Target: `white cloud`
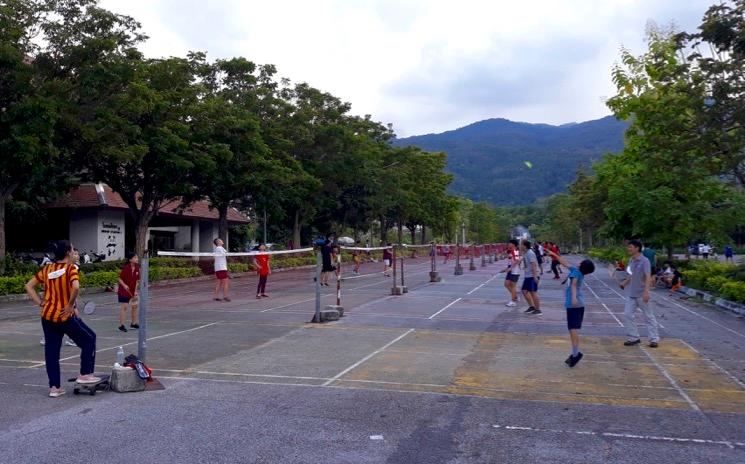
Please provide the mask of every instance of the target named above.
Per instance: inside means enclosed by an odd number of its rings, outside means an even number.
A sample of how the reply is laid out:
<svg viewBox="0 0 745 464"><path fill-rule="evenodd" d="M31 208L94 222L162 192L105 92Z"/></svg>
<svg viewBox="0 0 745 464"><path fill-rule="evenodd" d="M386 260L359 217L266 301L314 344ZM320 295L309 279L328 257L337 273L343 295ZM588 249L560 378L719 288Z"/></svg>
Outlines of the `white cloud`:
<svg viewBox="0 0 745 464"><path fill-rule="evenodd" d="M190 50L207 51L212 58L242 55L258 63L277 64L280 74L295 81L305 81L352 103L355 114L371 113L378 120L393 123L400 135L448 130L483 118L500 117L533 122L559 123L597 118L608 114L602 99L611 94L610 69L622 44L641 53L646 22L651 19L663 24L674 21L687 31L695 28L711 0L534 0L530 2L495 0L379 0L251 1L229 0L102 0L101 6L137 18L150 38L143 48L149 56L183 55Z"/></svg>

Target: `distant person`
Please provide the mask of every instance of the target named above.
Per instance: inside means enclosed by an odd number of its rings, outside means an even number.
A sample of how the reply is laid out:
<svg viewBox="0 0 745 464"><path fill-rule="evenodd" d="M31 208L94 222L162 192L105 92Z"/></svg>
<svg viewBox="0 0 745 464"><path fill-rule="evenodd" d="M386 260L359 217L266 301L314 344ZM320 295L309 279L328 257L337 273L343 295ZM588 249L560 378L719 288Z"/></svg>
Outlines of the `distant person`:
<svg viewBox="0 0 745 464"><path fill-rule="evenodd" d="M536 255L540 272L540 275L543 275L543 265L545 258L545 251L543 246L538 242L536 242L533 246L533 250Z"/></svg>
<svg viewBox="0 0 745 464"><path fill-rule="evenodd" d="M559 259L560 255L560 251L558 246L554 242L549 242L549 250L551 257L551 270L554 275L554 280L560 280L560 271L559 269L560 263Z"/></svg>
<svg viewBox="0 0 745 464"><path fill-rule="evenodd" d="M266 245L262 243L257 247L257 251L261 254L254 256L254 263L257 269L257 273L259 277L259 281L257 287L257 291L256 298L259 299L269 297L266 293L266 286L268 277L271 273L270 262L270 255L266 253Z"/></svg>
<svg viewBox="0 0 745 464"><path fill-rule="evenodd" d="M355 250L353 253L353 257L354 265L353 274L355 275L359 275L362 262L362 254L359 250Z"/></svg>
<svg viewBox="0 0 745 464"><path fill-rule="evenodd" d="M131 307L131 322L130 327L134 329L139 329L138 320L138 291L140 280L140 272L138 255L132 252L127 252L125 256L125 264L119 273L117 296L120 305L119 318L119 325L118 330L122 332L127 332L125 325L125 321L127 313L127 309Z"/></svg>
<svg viewBox="0 0 745 464"><path fill-rule="evenodd" d="M448 244L444 244L442 247L442 251L444 258L443 264L447 264L452 254L451 248Z"/></svg>
<svg viewBox="0 0 745 464"><path fill-rule="evenodd" d="M650 246L644 246L642 253L650 262L650 272L653 279L657 274L657 260L656 256L657 254L655 250Z"/></svg>
<svg viewBox="0 0 745 464"><path fill-rule="evenodd" d="M506 273L504 284L510 295L510 300L504 305L508 307L516 307L518 303L517 283L520 278L520 253L518 248L519 243L515 238L508 241L507 250L507 267L499 273Z"/></svg>
<svg viewBox="0 0 745 464"><path fill-rule="evenodd" d="M730 263L734 263L734 251L732 246L728 244L724 247L725 262Z"/></svg>
<svg viewBox="0 0 745 464"><path fill-rule="evenodd" d="M521 243L521 250L523 254L522 261L523 261L525 270L523 279L522 290L523 295L529 306L525 312L527 314L538 315L542 315L538 293L539 270L537 257L532 248L531 242L524 239Z"/></svg>
<svg viewBox="0 0 745 464"><path fill-rule="evenodd" d="M385 277L390 277L390 270L392 266L393 256L391 247L391 243L388 243L386 248L383 251L383 257L384 269L383 273Z"/></svg>
<svg viewBox="0 0 745 464"><path fill-rule="evenodd" d="M230 279L227 262L227 251L224 247L224 242L219 238L215 238L213 242L214 244L214 268L217 281L214 292L214 300L230 302L231 300L229 296L229 279Z"/></svg>
<svg viewBox="0 0 745 464"><path fill-rule="evenodd" d="M569 283L566 288L564 305L566 309L567 324L570 335L570 340L572 348L570 356L564 361L570 368L576 366L583 357L582 353L579 349L579 330L581 329L585 310L585 304L583 294L584 277L594 272L595 266L591 260L585 260L580 263L579 267L574 267L566 260L556 254L556 257L569 271L568 279ZM554 253L549 251L550 254Z"/></svg>
<svg viewBox="0 0 745 464"><path fill-rule="evenodd" d="M331 275L336 270L332 263L333 245L335 235L329 234L321 247L322 263L322 269L320 285L325 286L329 286L328 281Z"/></svg>
<svg viewBox="0 0 745 464"><path fill-rule="evenodd" d="M100 378L93 375L95 363L96 345L96 335L79 317L77 311L74 307L79 291L79 272L72 260L73 248L69 241L61 240L50 245L50 252L54 258L54 263L46 265L42 268L27 282L25 289L31 300L41 308L41 322L45 337L45 364L50 387L49 396L56 398L65 394L65 390L61 388L60 353L63 337L68 335L81 350L81 358L80 373L75 380L82 384L94 384L100 382ZM35 289L41 284L44 288L44 300L40 298Z"/></svg>
<svg viewBox="0 0 745 464"><path fill-rule="evenodd" d="M637 240L631 240L628 244L627 248L630 258L627 270L629 276L620 283L620 287L625 290L626 299L624 315L628 338L624 346L633 346L641 343L638 327L635 321L634 314L638 307L644 314L650 342L648 347L657 348L660 340L658 330L659 326L654 313L650 306L651 266L648 259L642 253L642 243Z"/></svg>

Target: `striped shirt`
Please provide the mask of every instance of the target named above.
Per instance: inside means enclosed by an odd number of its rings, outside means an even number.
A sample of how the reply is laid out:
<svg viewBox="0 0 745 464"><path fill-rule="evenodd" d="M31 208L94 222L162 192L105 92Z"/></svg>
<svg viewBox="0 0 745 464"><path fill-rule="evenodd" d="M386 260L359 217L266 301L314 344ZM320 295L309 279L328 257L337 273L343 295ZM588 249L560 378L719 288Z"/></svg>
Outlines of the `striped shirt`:
<svg viewBox="0 0 745 464"><path fill-rule="evenodd" d="M73 282L79 281L79 273L76 266L65 263L54 263L47 265L38 272L35 277L44 287L44 300L41 312L41 317L46 320L57 323L64 322L70 317L65 317L61 314L63 309L70 303Z"/></svg>

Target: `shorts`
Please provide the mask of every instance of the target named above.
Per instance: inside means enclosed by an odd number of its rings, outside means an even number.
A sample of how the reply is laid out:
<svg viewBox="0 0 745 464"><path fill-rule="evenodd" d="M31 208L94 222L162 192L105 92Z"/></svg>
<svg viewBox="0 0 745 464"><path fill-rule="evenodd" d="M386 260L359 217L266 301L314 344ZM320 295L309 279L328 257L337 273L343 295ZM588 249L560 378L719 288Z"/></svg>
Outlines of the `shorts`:
<svg viewBox="0 0 745 464"><path fill-rule="evenodd" d="M537 292L538 290L538 284L535 278L533 277L525 277L523 281L522 287L522 291L533 292Z"/></svg>
<svg viewBox="0 0 745 464"><path fill-rule="evenodd" d="M128 296L124 296L118 295L118 302L122 304L126 304L130 302L132 298Z"/></svg>
<svg viewBox="0 0 745 464"><path fill-rule="evenodd" d="M215 275L218 280L225 280L229 278L229 276L228 271L224 270L219 270L221 271L215 271Z"/></svg>
<svg viewBox="0 0 745 464"><path fill-rule="evenodd" d="M569 330L577 329L581 329L584 316L585 308L581 307L582 308L567 308L567 325Z"/></svg>
<svg viewBox="0 0 745 464"><path fill-rule="evenodd" d="M508 272L505 280L517 283L519 281L520 275L518 274L513 274L510 272Z"/></svg>
<svg viewBox="0 0 745 464"><path fill-rule="evenodd" d="M387 266L391 266L391 260L389 259L385 259L384 261L384 265Z"/></svg>

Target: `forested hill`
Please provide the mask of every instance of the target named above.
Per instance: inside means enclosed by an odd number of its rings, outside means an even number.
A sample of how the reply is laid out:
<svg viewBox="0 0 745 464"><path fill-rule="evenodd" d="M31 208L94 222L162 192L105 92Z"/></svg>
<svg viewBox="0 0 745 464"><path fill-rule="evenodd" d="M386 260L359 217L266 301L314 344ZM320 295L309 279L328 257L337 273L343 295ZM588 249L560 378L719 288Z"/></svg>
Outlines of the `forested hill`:
<svg viewBox="0 0 745 464"><path fill-rule="evenodd" d="M610 116L599 120L556 126L515 122L504 119L491 119L482 121L448 132L398 139L393 142L396 146L414 145L429 151L443 151L447 153L447 169L456 176L450 190L454 193L478 201L487 201L497 205L520 205L533 203L536 199L563 191L574 178L579 166L589 166L592 161L600 159L605 153L622 151L624 132L628 124ZM533 164L531 169L525 164L526 160Z"/></svg>

